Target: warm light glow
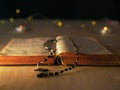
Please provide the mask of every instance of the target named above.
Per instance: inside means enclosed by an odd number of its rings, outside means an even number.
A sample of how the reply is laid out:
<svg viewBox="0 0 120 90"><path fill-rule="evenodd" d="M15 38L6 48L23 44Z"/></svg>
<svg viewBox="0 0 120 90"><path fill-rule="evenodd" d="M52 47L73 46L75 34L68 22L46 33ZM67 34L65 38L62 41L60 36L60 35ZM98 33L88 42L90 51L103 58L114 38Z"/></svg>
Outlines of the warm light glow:
<svg viewBox="0 0 120 90"><path fill-rule="evenodd" d="M22 26L24 25L20 25L18 28L19 31L22 32L24 27Z"/></svg>
<svg viewBox="0 0 120 90"><path fill-rule="evenodd" d="M16 29L16 32L20 33L25 31L26 28L22 25L18 25L20 26L16 27L15 31Z"/></svg>
<svg viewBox="0 0 120 90"><path fill-rule="evenodd" d="M106 27L105 25L103 28L104 31L107 31L108 29L107 25Z"/></svg>
<svg viewBox="0 0 120 90"><path fill-rule="evenodd" d="M23 25L19 25L19 28L23 29Z"/></svg>
<svg viewBox="0 0 120 90"><path fill-rule="evenodd" d="M58 21L57 24L57 26L61 27L63 24L61 21Z"/></svg>
<svg viewBox="0 0 120 90"><path fill-rule="evenodd" d="M9 20L10 22L14 22L14 18L10 18Z"/></svg>
<svg viewBox="0 0 120 90"><path fill-rule="evenodd" d="M94 21L91 21L91 23L94 27L96 25L96 21L92 20Z"/></svg>
<svg viewBox="0 0 120 90"><path fill-rule="evenodd" d="M1 24L5 24L5 20L1 20L0 22Z"/></svg>
<svg viewBox="0 0 120 90"><path fill-rule="evenodd" d="M16 14L19 14L21 12L20 9L16 9Z"/></svg>
<svg viewBox="0 0 120 90"><path fill-rule="evenodd" d="M101 31L101 34L104 35L110 33L111 30L106 26L104 26Z"/></svg>
<svg viewBox="0 0 120 90"><path fill-rule="evenodd" d="M80 24L81 28L85 28L85 24L81 24L81 26Z"/></svg>
<svg viewBox="0 0 120 90"><path fill-rule="evenodd" d="M101 34L103 34L103 35L107 33L105 32L107 31L101 30Z"/></svg>
<svg viewBox="0 0 120 90"><path fill-rule="evenodd" d="M31 21L33 18L33 16L30 16L26 19L29 21Z"/></svg>

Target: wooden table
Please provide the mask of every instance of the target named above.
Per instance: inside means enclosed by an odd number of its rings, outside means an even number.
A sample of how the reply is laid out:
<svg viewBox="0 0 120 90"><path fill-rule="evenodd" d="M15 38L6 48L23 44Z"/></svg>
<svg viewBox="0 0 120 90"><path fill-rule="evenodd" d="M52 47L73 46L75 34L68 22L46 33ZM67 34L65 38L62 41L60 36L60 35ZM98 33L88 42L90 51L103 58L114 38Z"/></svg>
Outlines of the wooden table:
<svg viewBox="0 0 120 90"><path fill-rule="evenodd" d="M38 78L35 76L39 73L33 70L37 67L35 66L0 66L0 90L120 90L120 67L111 66L107 67L101 66L81 66L77 67L72 70L59 75L60 76L56 76L44 78ZM56 20L35 20L31 21L23 20L19 19L21 20L15 20L15 22L11 23L7 21L6 22L5 24L0 24L0 51L7 43L7 42L13 38L26 38L33 37L61 35L62 34L66 34L70 36L75 40L79 37L86 36L95 38L101 42L104 46L108 48L120 57L120 30L119 32L120 25L119 23L114 25L113 24L109 24L104 21L97 21L97 25L95 26L91 25L91 21L71 20L63 20L63 26L59 28L56 24ZM28 29L29 30L25 32L20 34L14 33L14 30L17 25L21 24L25 25ZM100 34L100 29L107 25L111 29L111 33L108 35L104 35L104 36ZM53 71L57 71L65 67L61 66L40 66L46 68L47 68ZM84 27L81 27L81 23L83 25L84 23Z"/></svg>

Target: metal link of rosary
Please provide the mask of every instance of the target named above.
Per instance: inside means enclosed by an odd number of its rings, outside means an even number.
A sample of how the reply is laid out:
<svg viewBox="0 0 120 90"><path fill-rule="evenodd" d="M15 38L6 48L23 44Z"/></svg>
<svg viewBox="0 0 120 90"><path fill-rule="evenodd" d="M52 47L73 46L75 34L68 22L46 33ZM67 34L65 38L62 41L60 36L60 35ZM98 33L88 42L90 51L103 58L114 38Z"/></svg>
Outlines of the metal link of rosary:
<svg viewBox="0 0 120 90"><path fill-rule="evenodd" d="M48 77L52 76L56 76L70 70L74 69L78 62L78 58L79 58L78 54L78 50L75 44L73 43L75 51L76 51L76 55L75 62L72 66L68 66L64 69L54 72L49 72L48 73L49 69L46 69L38 68L41 63L42 65L42 63L47 61L47 59L45 59L42 61L37 63L37 69L35 69L35 71L39 71L41 73L37 74L38 79L39 78ZM56 39L51 39L53 40L48 40L45 44L44 42L44 47L48 49L46 50L53 51L49 46L48 48L47 44L49 41L52 42L56 42ZM61 57L59 56L55 56L59 59L61 59Z"/></svg>

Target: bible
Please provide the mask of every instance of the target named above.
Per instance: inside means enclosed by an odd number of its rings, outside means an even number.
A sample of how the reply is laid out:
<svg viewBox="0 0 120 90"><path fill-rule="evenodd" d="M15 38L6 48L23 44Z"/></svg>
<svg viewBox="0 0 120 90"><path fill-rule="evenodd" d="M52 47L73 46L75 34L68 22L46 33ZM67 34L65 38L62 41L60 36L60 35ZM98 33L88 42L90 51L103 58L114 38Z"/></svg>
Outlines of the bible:
<svg viewBox="0 0 120 90"><path fill-rule="evenodd" d="M78 61L77 65L120 65L120 61L118 57L112 52L106 48L95 39L94 38L86 37L81 37L75 40L65 35L61 35L59 36L54 37L56 38L51 37L47 37L29 38L15 38L11 39L8 43L0 52L0 65L34 65L38 63L43 61L43 64L48 65L54 65L56 57L59 56L62 63L60 64L63 64L70 65L75 63L77 57Z"/></svg>

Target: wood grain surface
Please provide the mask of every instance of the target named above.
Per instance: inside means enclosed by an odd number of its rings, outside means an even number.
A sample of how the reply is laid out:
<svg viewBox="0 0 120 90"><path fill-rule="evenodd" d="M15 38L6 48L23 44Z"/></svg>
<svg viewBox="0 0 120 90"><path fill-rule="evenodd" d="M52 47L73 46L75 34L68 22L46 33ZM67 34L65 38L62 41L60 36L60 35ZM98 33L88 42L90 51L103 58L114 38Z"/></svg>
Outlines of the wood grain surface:
<svg viewBox="0 0 120 90"><path fill-rule="evenodd" d="M120 67L116 66L101 66L103 67L97 66L82 66L76 67L70 71L64 73L57 76L50 77L44 78L37 78L36 75L40 72L36 72L33 70L37 67L35 66L0 66L0 90L120 90ZM46 36L55 36L63 34L67 34L67 35L72 37L74 41L78 38L83 36L92 37L96 39L107 48L108 48L119 57L120 57L120 32L119 27L120 29L120 24L115 25L109 24L102 20L100 21L96 21L97 23L95 26L91 25L91 21L89 20L62 20L63 24L62 27L58 27L55 20L34 20L30 21L19 19L21 20L15 20L15 22L11 23L7 20L5 24L0 24L0 50L4 49L3 48L8 42L10 40L13 38L27 38L31 37L31 38L35 37ZM14 28L20 24L24 24L27 28L27 31L23 33L14 33ZM39 66L42 68L46 68L50 70L51 72L58 71L65 68L64 66ZM106 35L101 35L100 30L106 25L111 28L111 33ZM81 24L85 26L85 28L81 27Z"/></svg>

